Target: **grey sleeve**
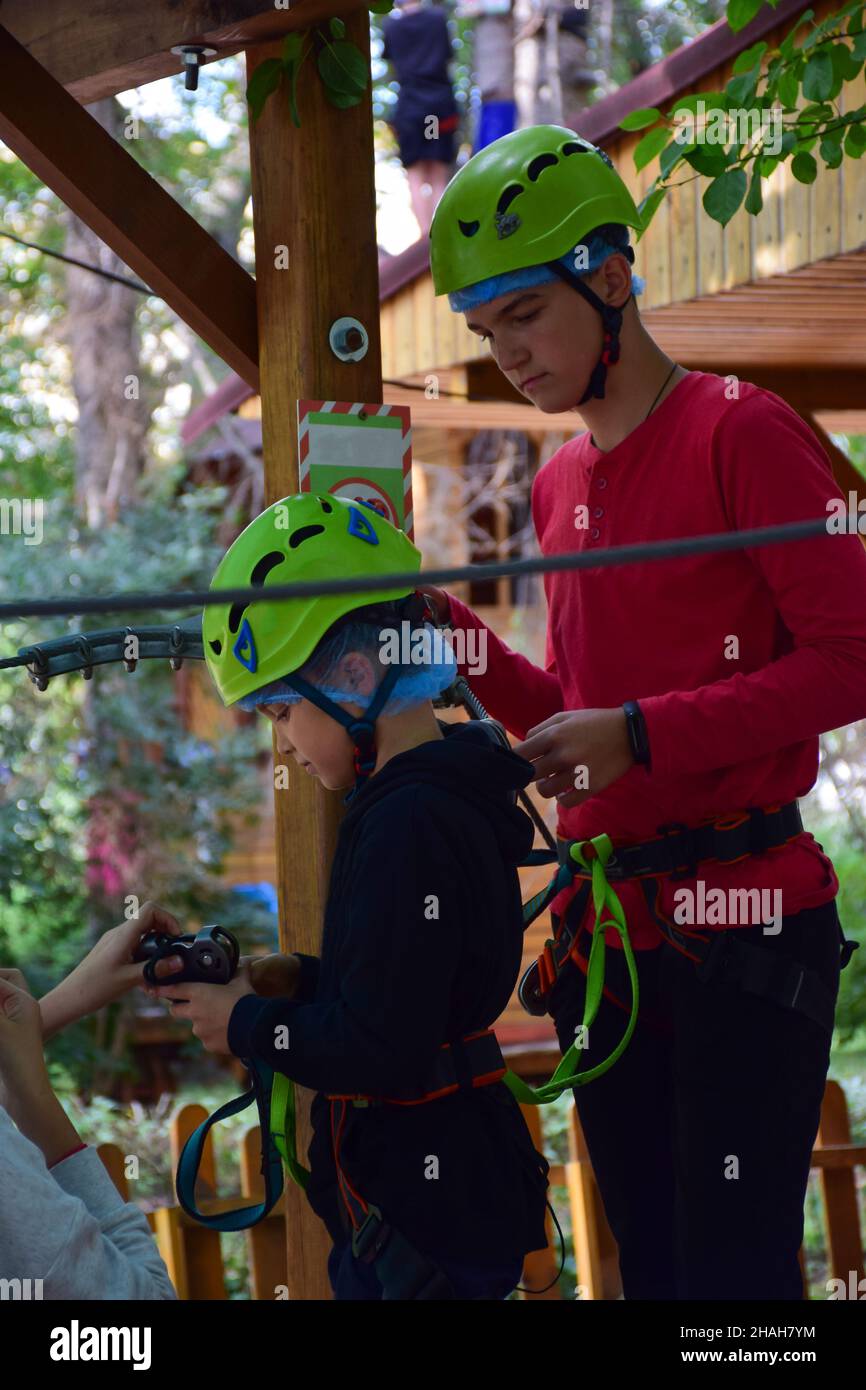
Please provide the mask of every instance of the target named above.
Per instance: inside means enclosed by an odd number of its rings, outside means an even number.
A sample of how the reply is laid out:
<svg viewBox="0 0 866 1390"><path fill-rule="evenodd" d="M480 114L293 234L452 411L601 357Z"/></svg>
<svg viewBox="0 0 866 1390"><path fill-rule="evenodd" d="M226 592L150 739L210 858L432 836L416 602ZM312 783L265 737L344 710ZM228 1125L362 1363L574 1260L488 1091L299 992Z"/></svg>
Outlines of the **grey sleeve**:
<svg viewBox="0 0 866 1390"><path fill-rule="evenodd" d="M47 1300L171 1300L177 1298L143 1213L135 1205L123 1202L94 1149L85 1149L47 1170L42 1153L18 1131L5 1111L0 1107L0 1280L42 1280L41 1297Z"/></svg>

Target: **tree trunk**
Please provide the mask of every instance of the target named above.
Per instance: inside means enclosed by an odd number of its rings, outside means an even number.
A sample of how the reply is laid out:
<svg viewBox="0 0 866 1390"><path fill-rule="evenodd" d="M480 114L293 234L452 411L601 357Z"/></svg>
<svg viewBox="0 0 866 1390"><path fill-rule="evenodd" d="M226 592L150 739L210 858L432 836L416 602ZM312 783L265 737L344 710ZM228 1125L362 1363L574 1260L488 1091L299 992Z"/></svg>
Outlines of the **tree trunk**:
<svg viewBox="0 0 866 1390"><path fill-rule="evenodd" d="M563 104L560 74L559 47L559 11L556 5L549 4L546 12L544 57L545 61L545 85L548 109L547 122L561 126L563 119Z"/></svg>
<svg viewBox="0 0 866 1390"><path fill-rule="evenodd" d="M598 0L598 16L596 28L599 52L599 65L602 75L602 80L605 92L610 92L613 88L610 75L613 32L614 0Z"/></svg>
<svg viewBox="0 0 866 1390"><path fill-rule="evenodd" d="M544 11L539 11L530 0L515 0L514 9L517 35L515 54L515 98L518 108L519 128L546 123L576 127L578 113L586 107L588 94L595 82L595 76L586 66L586 44L583 38L559 24L571 0L546 0Z"/></svg>
<svg viewBox="0 0 866 1390"><path fill-rule="evenodd" d="M133 503L144 464L149 412L142 396L140 354L135 315L139 296L136 292L84 269L67 266L67 312L65 338L70 350L73 386L79 411L76 439L76 503L88 527L93 529L116 517L121 508ZM126 266L93 231L70 212L65 213L67 254L112 273L131 276ZM88 110L115 139L120 134L123 110L112 97L89 106Z"/></svg>
<svg viewBox="0 0 866 1390"><path fill-rule="evenodd" d="M474 27L474 41L473 60L474 78L483 102L512 100L514 96L513 16L509 13L502 15L479 16Z"/></svg>

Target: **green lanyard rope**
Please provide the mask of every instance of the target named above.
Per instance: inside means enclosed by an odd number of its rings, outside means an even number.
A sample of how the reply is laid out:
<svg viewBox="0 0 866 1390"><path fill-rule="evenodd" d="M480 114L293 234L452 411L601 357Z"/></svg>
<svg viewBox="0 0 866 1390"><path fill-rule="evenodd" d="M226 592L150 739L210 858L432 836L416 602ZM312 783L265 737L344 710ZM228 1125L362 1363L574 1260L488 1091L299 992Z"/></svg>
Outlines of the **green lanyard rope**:
<svg viewBox="0 0 866 1390"><path fill-rule="evenodd" d="M585 1049L576 1042L569 1047L549 1081L535 1090L509 1070L503 1080L518 1102L525 1105L549 1104L567 1090L594 1080L612 1067L627 1047L636 1026L639 1001L639 989L636 963L623 908L604 871L613 851L612 843L608 835L600 835L591 840L572 843L569 851L571 859L590 872L595 921L587 969L587 983L583 1019L580 1030L581 1042L589 1032L598 1012L603 994L605 974L605 931L611 927L619 932L631 983L632 999L629 1021L623 1037L609 1056L595 1067L582 1072L578 1071Z"/></svg>
<svg viewBox="0 0 866 1390"><path fill-rule="evenodd" d="M297 1156L295 1091L293 1081L283 1073L275 1071L273 1075L270 1109L271 1135L274 1143L290 1176L299 1187L306 1189L310 1176L309 1170L302 1165Z"/></svg>
<svg viewBox="0 0 866 1390"><path fill-rule="evenodd" d="M603 995L605 975L605 932L609 927L617 930L621 938L632 989L631 1013L625 1033L613 1051L603 1062L583 1072L578 1071L585 1049L576 1042L565 1053L550 1080L535 1090L512 1071L506 1072L503 1080L520 1104L539 1105L550 1103L567 1090L590 1082L611 1068L627 1047L636 1026L639 998L637 968L622 905L606 877L605 867L613 852L612 842L606 834L590 840L572 843L569 853L575 862L591 873L592 894L595 911L595 923L587 970L587 985L581 1036L588 1034L597 1015ZM310 1174L297 1158L295 1095L292 1079L279 1072L274 1072L271 1099L271 1131L274 1142L292 1179L302 1188L306 1188Z"/></svg>

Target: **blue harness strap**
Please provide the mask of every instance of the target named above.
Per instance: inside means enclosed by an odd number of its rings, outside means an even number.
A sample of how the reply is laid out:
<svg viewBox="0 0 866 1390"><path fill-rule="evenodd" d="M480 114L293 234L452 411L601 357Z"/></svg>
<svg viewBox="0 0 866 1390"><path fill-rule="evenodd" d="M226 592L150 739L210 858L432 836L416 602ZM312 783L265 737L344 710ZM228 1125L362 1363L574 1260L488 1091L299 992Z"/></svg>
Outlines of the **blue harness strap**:
<svg viewBox="0 0 866 1390"><path fill-rule="evenodd" d="M176 1179L177 1196L182 1209L197 1222L210 1229L222 1232L234 1232L248 1229L266 1217L278 1201L283 1191L283 1172L282 1161L271 1130L271 1094L274 1077L272 1069L260 1063L245 1060L252 1084L251 1089L221 1107L206 1119L188 1139L180 1156ZM195 1190L205 1144L212 1127L221 1121L247 1109L253 1102L257 1104L262 1146L262 1173L265 1189L264 1201L240 1207L225 1212L205 1214L196 1205Z"/></svg>

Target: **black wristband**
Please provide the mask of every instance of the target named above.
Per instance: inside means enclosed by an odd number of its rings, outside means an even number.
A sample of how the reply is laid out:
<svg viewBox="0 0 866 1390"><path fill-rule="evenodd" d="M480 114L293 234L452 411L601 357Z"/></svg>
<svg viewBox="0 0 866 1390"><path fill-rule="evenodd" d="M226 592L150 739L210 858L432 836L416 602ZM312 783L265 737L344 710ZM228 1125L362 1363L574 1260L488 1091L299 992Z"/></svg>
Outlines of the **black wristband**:
<svg viewBox="0 0 866 1390"><path fill-rule="evenodd" d="M636 763L649 767L651 762L649 743L645 720L639 705L636 701L626 701L623 705L630 745Z"/></svg>

